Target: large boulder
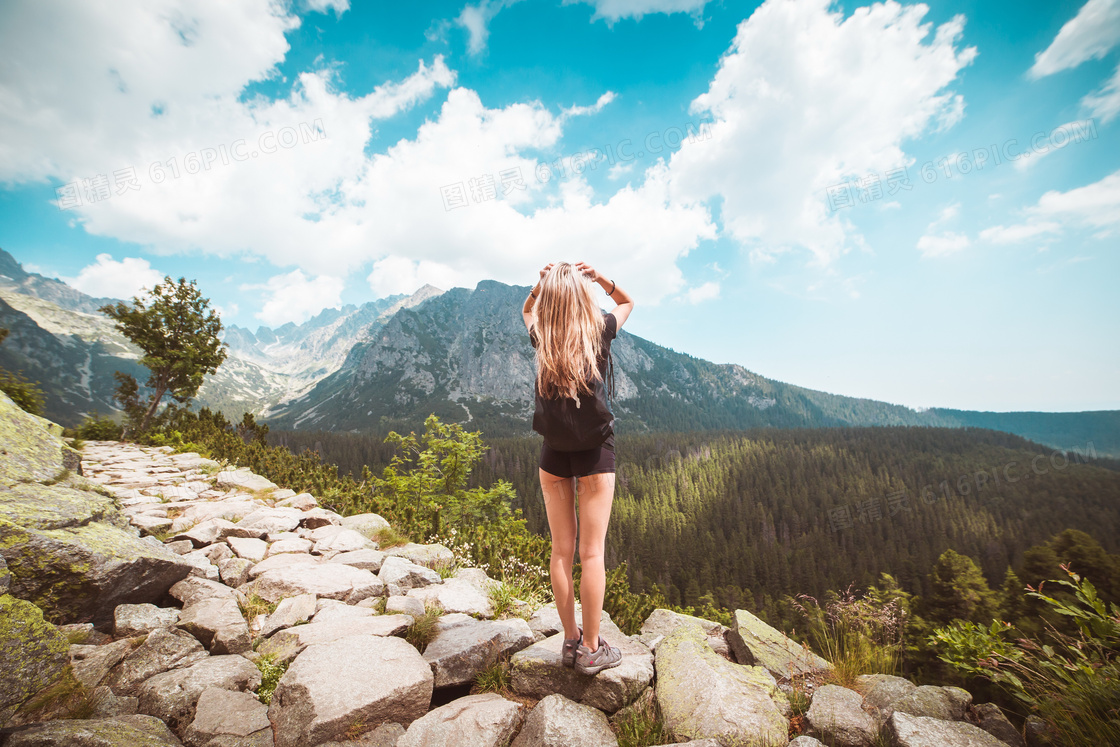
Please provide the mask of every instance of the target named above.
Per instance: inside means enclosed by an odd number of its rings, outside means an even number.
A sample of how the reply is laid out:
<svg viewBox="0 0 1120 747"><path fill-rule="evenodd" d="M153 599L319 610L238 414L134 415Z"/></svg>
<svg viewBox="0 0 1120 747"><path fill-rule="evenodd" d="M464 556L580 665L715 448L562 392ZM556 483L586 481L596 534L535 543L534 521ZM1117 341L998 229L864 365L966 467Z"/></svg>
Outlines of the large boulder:
<svg viewBox="0 0 1120 747"><path fill-rule="evenodd" d="M376 541L380 533L390 527L389 522L377 514L373 513L364 513L343 517L341 524L343 527L357 531L369 539Z"/></svg>
<svg viewBox="0 0 1120 747"><path fill-rule="evenodd" d="M520 732L511 747L617 747L618 742L604 713L596 708L576 703L558 694L552 694L540 700L527 716Z"/></svg>
<svg viewBox="0 0 1120 747"><path fill-rule="evenodd" d="M1009 720L997 704L991 703L984 703L973 705L972 711L976 718L978 726L1012 747L1027 747L1024 738Z"/></svg>
<svg viewBox="0 0 1120 747"><path fill-rule="evenodd" d="M358 616L351 615L325 619L321 622L317 618L308 624L290 627L276 632L257 646L259 654L272 654L278 662L290 662L312 645L332 642L340 639L358 635L377 636L394 636L402 633L413 623L413 618L406 615L372 615L372 610L360 610L369 614Z"/></svg>
<svg viewBox="0 0 1120 747"><path fill-rule="evenodd" d="M0 487L6 487L26 481L40 482L58 478L63 470L80 471L80 454L62 441L60 431L55 424L24 411L4 393L0 391L0 447L4 452L4 458L0 462Z"/></svg>
<svg viewBox="0 0 1120 747"><path fill-rule="evenodd" d="M45 621L41 609L30 603L3 593L0 597L0 726L4 725L21 705L36 693L59 679L70 664L69 642L51 623Z"/></svg>
<svg viewBox="0 0 1120 747"><path fill-rule="evenodd" d="M857 678L857 687L864 695L863 703L880 722L884 722L893 712L893 703L900 700L916 690L917 686L905 678L883 674L862 675Z"/></svg>
<svg viewBox="0 0 1120 747"><path fill-rule="evenodd" d="M619 648L623 655L620 665L602 671L595 675L583 675L573 668L563 666L561 655L564 633L560 632L517 653L511 658L511 684L514 692L534 698L543 698L556 692L574 701L612 713L634 701L653 679L654 669L653 656L645 646L622 633L613 623L603 620L599 634L610 644Z"/></svg>
<svg viewBox="0 0 1120 747"><path fill-rule="evenodd" d="M396 556L388 556L383 558L377 575L385 585L395 585L403 591L442 583L442 579L439 574L425 566L414 563L404 558Z"/></svg>
<svg viewBox="0 0 1120 747"><path fill-rule="evenodd" d="M418 564L431 568L448 567L454 564L454 556L450 549L440 544L427 544L407 543L407 544L385 549L384 552L389 556L399 556Z"/></svg>
<svg viewBox="0 0 1120 747"><path fill-rule="evenodd" d="M412 723L395 747L458 747L465 744L474 747L506 747L522 721L522 706L495 693L487 693L466 696L434 709Z"/></svg>
<svg viewBox="0 0 1120 747"><path fill-rule="evenodd" d="M654 610L643 623L639 636L640 641L653 651L663 638L682 625L694 625L700 628L708 639L709 646L718 653L729 657L729 649L725 636L729 629L720 623L659 608Z"/></svg>
<svg viewBox="0 0 1120 747"><path fill-rule="evenodd" d="M832 665L806 647L793 641L746 610L735 610L735 623L729 631L727 639L736 660L741 664L763 666L775 676L788 679L803 676L819 676L831 671Z"/></svg>
<svg viewBox="0 0 1120 747"><path fill-rule="evenodd" d="M431 664L437 688L472 683L478 673L501 657L515 653L533 644L534 637L525 620L518 618L496 621L481 621L464 614L448 614L439 618L435 626L435 636L424 650L423 658Z"/></svg>
<svg viewBox="0 0 1120 747"><path fill-rule="evenodd" d="M914 716L896 710L886 724L886 731L893 747L1007 747L1006 743L978 727L966 722L958 721L947 721L930 717Z"/></svg>
<svg viewBox="0 0 1120 747"><path fill-rule="evenodd" d="M232 598L209 598L200 600L183 608L177 625L191 633L214 654L238 654L249 650L251 646L249 628L236 600Z"/></svg>
<svg viewBox="0 0 1120 747"><path fill-rule="evenodd" d="M344 564L319 563L315 564L299 564L267 571L241 587L247 593L252 592L270 602L279 602L282 598L311 593L322 599L336 599L352 604L367 598L381 595L385 588L379 578L368 571Z"/></svg>
<svg viewBox="0 0 1120 747"><path fill-rule="evenodd" d="M894 712L901 712L909 715L956 721L963 720L972 699L971 694L961 688L924 685L918 687L906 695L890 704Z"/></svg>
<svg viewBox="0 0 1120 747"><path fill-rule="evenodd" d="M212 687L203 691L197 703L194 718L184 732L183 742L190 747L273 747L273 738L271 725L267 717L267 708L254 694Z"/></svg>
<svg viewBox="0 0 1120 747"><path fill-rule="evenodd" d="M825 685L814 692L811 705L805 716L812 735L835 747L874 747L878 736L878 728L873 718L862 709L863 698L859 693L849 689L833 685Z"/></svg>
<svg viewBox="0 0 1120 747"><path fill-rule="evenodd" d="M461 613L484 618L493 618L495 614L492 600L487 592L468 580L457 578L449 578L443 582L420 588L413 588L406 592L408 596L418 599L426 605L430 603L438 604L441 609L448 613ZM390 564L387 557L381 572L385 573L385 565Z"/></svg>
<svg viewBox="0 0 1120 747"><path fill-rule="evenodd" d="M221 655L208 657L188 667L175 669L155 675L141 684L138 689L140 712L160 718L178 735L182 735L194 718L197 703L203 692L211 687L237 691L255 690L261 683L261 674L257 667L247 659L239 655Z"/></svg>
<svg viewBox="0 0 1120 747"><path fill-rule="evenodd" d="M179 620L180 610L173 608L162 608L150 603L119 605L114 611L114 636L120 638L146 634L156 629L173 625Z"/></svg>
<svg viewBox="0 0 1120 747"><path fill-rule="evenodd" d="M154 717L143 715L129 715L109 718L83 719L63 719L31 724L11 731L5 742L5 734L0 731L0 743L10 747L181 747L181 743L162 721Z"/></svg>
<svg viewBox="0 0 1120 747"><path fill-rule="evenodd" d="M258 491L273 490L277 488L276 484L246 468L222 471L217 474L215 480L215 485L220 488L238 488L249 491Z"/></svg>
<svg viewBox="0 0 1120 747"><path fill-rule="evenodd" d="M399 638L357 634L309 647L298 656L281 678L273 695L268 715L275 728L276 747L313 747L327 741L341 739L351 729L366 723L391 722L408 725L427 712L433 691L433 677L430 667L413 646Z"/></svg>
<svg viewBox="0 0 1120 747"><path fill-rule="evenodd" d="M188 667L207 658L208 654L199 641L188 632L175 628L158 629L150 633L142 643L129 653L111 671L106 682L116 696L137 696L140 685L153 676L177 668Z"/></svg>
<svg viewBox="0 0 1120 747"><path fill-rule="evenodd" d="M712 651L702 631L697 626L685 625L676 629L661 641L656 652L657 680L655 690L665 727L678 737L693 739L713 738L725 744L750 743L763 747L785 747L787 742L789 703L770 674L764 668L732 663Z"/></svg>

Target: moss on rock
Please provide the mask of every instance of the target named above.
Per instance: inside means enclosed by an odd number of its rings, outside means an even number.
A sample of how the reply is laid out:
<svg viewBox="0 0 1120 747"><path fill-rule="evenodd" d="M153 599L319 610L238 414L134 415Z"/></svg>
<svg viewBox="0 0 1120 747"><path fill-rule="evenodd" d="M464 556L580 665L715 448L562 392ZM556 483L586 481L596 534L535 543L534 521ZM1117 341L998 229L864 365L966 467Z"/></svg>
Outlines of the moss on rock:
<svg viewBox="0 0 1120 747"><path fill-rule="evenodd" d="M44 420L23 411L4 393L0 391L0 487L27 481L37 482L55 479L66 469L77 470L80 464L80 455L44 425Z"/></svg>
<svg viewBox="0 0 1120 747"><path fill-rule="evenodd" d="M4 593L0 598L0 726L4 725L24 702L62 677L70 666L69 642L54 626L45 620L42 611L35 605Z"/></svg>

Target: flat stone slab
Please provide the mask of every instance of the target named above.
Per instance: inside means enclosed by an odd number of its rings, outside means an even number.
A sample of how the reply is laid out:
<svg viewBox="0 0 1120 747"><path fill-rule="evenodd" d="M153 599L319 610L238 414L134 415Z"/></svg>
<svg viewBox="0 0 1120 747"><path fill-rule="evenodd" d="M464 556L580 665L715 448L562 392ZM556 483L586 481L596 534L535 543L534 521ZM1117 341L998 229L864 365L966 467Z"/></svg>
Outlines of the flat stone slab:
<svg viewBox="0 0 1120 747"><path fill-rule="evenodd" d="M253 566L249 572L249 579L255 579L268 571L300 565L314 565L321 562L317 557L302 553L291 553L273 554ZM274 547L278 542L271 545Z"/></svg>
<svg viewBox="0 0 1120 747"><path fill-rule="evenodd" d="M160 718L177 734L182 734L194 718L196 705L203 692L210 687L240 691L255 690L261 684L261 675L257 667L247 659L239 655L222 655L208 657L188 667L172 670L155 675L141 684L138 689L139 707L140 712Z"/></svg>
<svg viewBox="0 0 1120 747"><path fill-rule="evenodd" d="M327 562L341 563L366 570L376 574L379 572L386 557L384 553L374 549L363 549L355 551L343 552L332 555Z"/></svg>
<svg viewBox="0 0 1120 747"><path fill-rule="evenodd" d="M427 544L407 543L407 544L383 550L387 555L403 557L415 563L433 568L450 566L454 564L454 556L450 549L440 544Z"/></svg>
<svg viewBox="0 0 1120 747"><path fill-rule="evenodd" d="M494 618L494 608L488 594L476 585L464 579L450 578L441 583L419 588L409 589L407 596L419 599L426 604L436 602L446 613L462 613L487 618ZM382 573L386 569L383 564Z"/></svg>
<svg viewBox="0 0 1120 747"><path fill-rule="evenodd" d="M862 709L863 697L856 691L833 685L824 685L813 693L811 705L806 714L806 720L812 735L836 747L875 747L879 729L873 717Z"/></svg>
<svg viewBox="0 0 1120 747"><path fill-rule="evenodd" d="M525 620L518 618L496 621L481 621L464 614L443 615L437 622L435 636L424 650L423 657L431 665L437 688L466 684L472 682L479 672L502 656L518 652L534 643L534 637Z"/></svg>
<svg viewBox="0 0 1120 747"><path fill-rule="evenodd" d="M735 622L728 634L727 639L736 660L741 664L763 666L776 677L787 678L824 675L832 669L831 664L804 646L793 641L746 610L735 610Z"/></svg>
<svg viewBox="0 0 1120 747"><path fill-rule="evenodd" d="M180 610L173 608L161 608L149 603L137 604L139 605L127 604L118 605L114 611L114 635L119 638L146 634L156 629L173 625L179 620Z"/></svg>
<svg viewBox="0 0 1120 747"><path fill-rule="evenodd" d="M362 617L350 617L322 622L313 622L303 625L298 625L278 631L258 645L257 652L263 654L273 654L278 662L291 662L312 645L331 643L337 640L358 635L382 637L391 637L402 633L413 623L413 618L406 615L374 615Z"/></svg>
<svg viewBox="0 0 1120 747"><path fill-rule="evenodd" d="M544 698L531 710L511 747L617 747L618 742L604 713L595 708L576 703L557 693Z"/></svg>
<svg viewBox="0 0 1120 747"><path fill-rule="evenodd" d="M259 701L257 697L250 693L226 690L211 687L203 691L197 703L194 718L183 734L186 745L207 745L213 740L218 740L221 745L236 745L242 747L258 744L263 746L272 745L273 737L270 723L267 717L268 707Z"/></svg>
<svg viewBox="0 0 1120 747"><path fill-rule="evenodd" d="M4 743L8 747L181 747L181 743L162 721L154 717L142 715L133 715L108 718L86 719L62 719L36 723L14 730ZM4 732L0 732L1 740Z"/></svg>
<svg viewBox="0 0 1120 747"><path fill-rule="evenodd" d="M183 608L177 625L191 633L214 654L237 654L250 650L251 644L248 625L235 598L226 597L203 599Z"/></svg>
<svg viewBox="0 0 1120 747"><path fill-rule="evenodd" d="M105 682L115 695L125 697L138 695L140 685L156 675L173 669L187 667L208 658L207 652L199 641L188 632L175 628L167 628L154 631L147 636L143 643L127 654L121 662L112 668Z"/></svg>
<svg viewBox="0 0 1120 747"><path fill-rule="evenodd" d="M512 688L516 693L536 698L558 693L576 702L591 706L610 714L634 701L654 678L654 657L644 645L629 638L612 623L603 622L599 632L606 641L621 650L623 657L619 666L604 670L595 675L583 675L574 669L563 666L561 657L563 631L518 652L511 659Z"/></svg>
<svg viewBox="0 0 1120 747"><path fill-rule="evenodd" d="M896 710L886 724L886 732L895 747L1007 747L1006 743L978 727L963 721L946 721L930 717L912 716Z"/></svg>
<svg viewBox="0 0 1120 747"><path fill-rule="evenodd" d="M428 711L433 690L433 677L430 667L413 646L399 638L368 635L354 635L309 647L298 656L281 678L273 695L268 714L275 730L277 747L314 747L328 741L342 739L351 728L364 723L387 722L410 725Z"/></svg>
<svg viewBox="0 0 1120 747"><path fill-rule="evenodd" d="M342 564L321 563L317 564L301 564L267 571L242 587L246 593L253 592L270 602L278 602L283 598L309 593L321 599L336 599L352 604L366 598L381 595L384 587L380 579L368 571Z"/></svg>
<svg viewBox="0 0 1120 747"><path fill-rule="evenodd" d="M216 486L223 488L237 487L249 491L274 490L279 487L269 480L246 469L240 469L232 471L223 471L218 473L215 478Z"/></svg>
<svg viewBox="0 0 1120 747"><path fill-rule="evenodd" d="M474 747L507 747L515 732L522 722L522 706L495 693L487 693L466 696L434 709L412 723L395 747L431 747L435 745L470 745Z"/></svg>

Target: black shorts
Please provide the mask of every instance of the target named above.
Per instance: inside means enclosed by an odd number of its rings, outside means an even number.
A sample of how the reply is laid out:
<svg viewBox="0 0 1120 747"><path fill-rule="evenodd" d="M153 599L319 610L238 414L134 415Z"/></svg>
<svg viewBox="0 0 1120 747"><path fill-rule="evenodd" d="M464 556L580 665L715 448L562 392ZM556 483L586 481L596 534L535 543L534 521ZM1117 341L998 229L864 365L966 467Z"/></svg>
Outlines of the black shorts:
<svg viewBox="0 0 1120 747"><path fill-rule="evenodd" d="M552 449L546 444L542 444L539 466L544 471L559 477L578 477L599 473L615 473L614 433L600 447L583 451L560 451Z"/></svg>

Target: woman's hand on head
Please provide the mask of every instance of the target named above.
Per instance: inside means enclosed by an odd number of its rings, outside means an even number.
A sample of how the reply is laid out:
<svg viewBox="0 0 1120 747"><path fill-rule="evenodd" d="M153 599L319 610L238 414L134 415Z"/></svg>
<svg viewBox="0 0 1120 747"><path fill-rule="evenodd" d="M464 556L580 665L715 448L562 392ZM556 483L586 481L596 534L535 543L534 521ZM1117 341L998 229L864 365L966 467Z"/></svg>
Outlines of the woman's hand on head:
<svg viewBox="0 0 1120 747"><path fill-rule="evenodd" d="M585 262L578 262L574 267L585 275L593 282L597 281L599 276L595 269Z"/></svg>
<svg viewBox="0 0 1120 747"><path fill-rule="evenodd" d="M554 264L555 263L550 263L544 267L540 272L540 277L543 281L544 276L550 271Z"/></svg>

